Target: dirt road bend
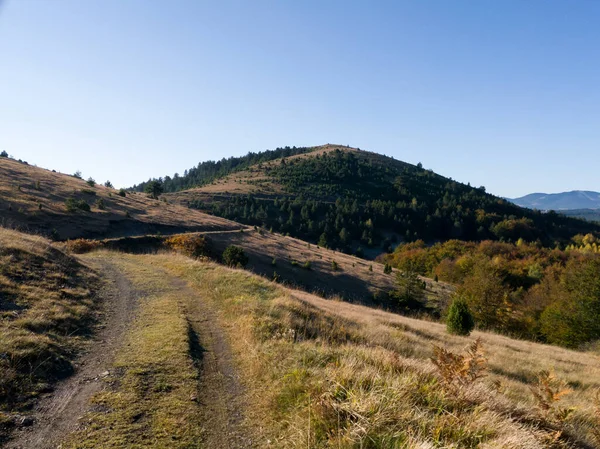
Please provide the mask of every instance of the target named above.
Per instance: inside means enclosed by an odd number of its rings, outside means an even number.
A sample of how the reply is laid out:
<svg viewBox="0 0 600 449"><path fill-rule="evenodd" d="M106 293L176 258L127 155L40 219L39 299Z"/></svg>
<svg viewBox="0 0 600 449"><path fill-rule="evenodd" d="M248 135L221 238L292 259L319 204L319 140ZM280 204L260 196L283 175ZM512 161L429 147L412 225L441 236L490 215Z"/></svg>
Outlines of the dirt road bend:
<svg viewBox="0 0 600 449"><path fill-rule="evenodd" d="M51 395L41 399L33 413L34 425L17 432L14 437L5 447L9 449L53 449L57 447L61 439L77 427L78 420L87 410L90 397L104 387L103 377L109 373L114 356L133 317L141 293L134 288L131 283L115 266L105 259L98 259L93 264L95 269L101 273L106 282L98 295L101 302L102 315L96 336L90 344L88 350L76 361L75 374L59 383Z"/></svg>

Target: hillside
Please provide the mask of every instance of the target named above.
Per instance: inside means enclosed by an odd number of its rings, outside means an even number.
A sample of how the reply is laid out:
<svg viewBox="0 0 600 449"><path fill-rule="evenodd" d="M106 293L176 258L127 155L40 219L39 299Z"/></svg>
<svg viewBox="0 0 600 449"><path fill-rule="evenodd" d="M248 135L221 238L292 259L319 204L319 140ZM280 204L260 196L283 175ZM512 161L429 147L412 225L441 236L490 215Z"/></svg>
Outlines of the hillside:
<svg viewBox="0 0 600 449"><path fill-rule="evenodd" d="M574 209L570 210L563 210L559 212L564 215L581 219L594 222L600 222L600 209Z"/></svg>
<svg viewBox="0 0 600 449"><path fill-rule="evenodd" d="M11 427L21 424L40 394L51 391L53 383L72 374L75 368L74 360L76 352L84 348L101 308L94 295L100 283L96 274L78 260L54 246L46 239L0 228L0 438L0 445Z"/></svg>
<svg viewBox="0 0 600 449"><path fill-rule="evenodd" d="M165 201L154 200L144 193L127 193L123 198L117 190L98 185L91 186L84 180L35 167L5 158L0 158L0 208L3 225L48 235L55 240L79 238L98 239L110 238L117 242L128 236L139 236L141 239L125 240L126 250L133 248L155 251L155 246L144 246L150 234L150 241L160 240L159 234L170 235L185 232L199 232L210 239L214 254L218 259L228 245L238 245L246 251L250 259L248 268L268 278L327 296L336 295L347 300L394 309L398 306L388 295L395 289L395 273L383 274L383 265L353 256L318 247L290 237L253 228L231 221ZM422 278L427 287L422 307L437 316L447 301L452 288L444 283ZM84 201L91 206L89 211L80 210L68 211L66 203L71 198ZM104 210L98 207L99 200L104 203ZM332 269L332 262L337 263L337 269Z"/></svg>
<svg viewBox="0 0 600 449"><path fill-rule="evenodd" d="M171 253L149 254L98 251L76 256L80 265L105 281L98 295L124 307L123 312L101 316L97 330L110 329L110 337L98 333L68 380L48 387L25 417L33 422L13 433L6 449L59 447L72 449L128 447L211 448L393 448L419 449L436 447L473 448L593 448L600 444L595 394L600 388L600 359L596 352L576 352L476 331L470 338L447 335L443 325L407 318L381 311L325 299L277 285L249 273ZM11 240L27 246L29 237L12 232Z"/></svg>
<svg viewBox="0 0 600 449"><path fill-rule="evenodd" d="M422 239L428 242L452 239L516 241L520 238L529 241L537 240L547 246L568 242L575 234L600 233L600 226L552 213L548 214L521 208L503 199L486 193L484 188L475 188L438 175L429 170L374 153L333 145L326 145L292 156L256 164L242 170L234 171L203 186L164 195L171 201L243 223L265 227L325 246L369 257L373 257L399 242Z"/></svg>
<svg viewBox="0 0 600 449"><path fill-rule="evenodd" d="M172 205L149 198L146 194L127 193L122 197L117 190L98 184L92 186L82 179L36 167L4 157L0 157L0 226L13 227L42 234L57 239L64 239L78 237L101 237L194 231L229 230L241 228L236 223L176 205ZM67 202L72 202L70 212Z"/></svg>
<svg viewBox="0 0 600 449"><path fill-rule="evenodd" d="M153 447L187 448L194 445L214 448L283 447L338 448L368 447L547 448L592 448L598 445L595 395L600 364L597 349L575 352L478 331L470 338L447 335L443 324L412 319L374 309L316 296L289 287L298 287L328 295L336 294L368 305L391 306L374 293L395 288L395 273L383 274L383 266L292 238L248 227L172 236L178 242L201 237L216 260L231 243L243 247L249 258L248 269L285 283L287 287L243 271L229 269L205 259L195 260L170 252L166 236L118 237L87 242L89 248L114 249L69 256L68 251L84 247L86 242L55 243L6 229L0 235L2 293L5 318L0 337L10 354L3 366L4 394L0 399L2 435L12 435L5 449L60 447L66 448ZM439 314L453 288L425 278L427 304ZM124 198L204 218L220 220L137 194ZM450 365L453 358L475 369L465 378ZM16 188L10 203L28 204L28 190ZM95 210L79 214L82 225L96 226ZM49 173L81 189L92 188L74 178ZM116 192L95 186L96 195L111 201ZM36 176L48 172L18 165ZM545 395L550 390L560 399L549 402ZM469 354L462 349L480 338ZM39 211L23 208L22 216ZM27 178L19 178L21 186L29 185ZM60 205L63 196L47 205ZM13 401L15 389L24 392ZM53 185L41 178L40 185Z"/></svg>
<svg viewBox="0 0 600 449"><path fill-rule="evenodd" d="M511 199L512 202L522 207L526 207L531 209L563 211L563 210L584 209L600 209L600 193L591 191L572 191L552 194L540 193L534 193L519 198Z"/></svg>

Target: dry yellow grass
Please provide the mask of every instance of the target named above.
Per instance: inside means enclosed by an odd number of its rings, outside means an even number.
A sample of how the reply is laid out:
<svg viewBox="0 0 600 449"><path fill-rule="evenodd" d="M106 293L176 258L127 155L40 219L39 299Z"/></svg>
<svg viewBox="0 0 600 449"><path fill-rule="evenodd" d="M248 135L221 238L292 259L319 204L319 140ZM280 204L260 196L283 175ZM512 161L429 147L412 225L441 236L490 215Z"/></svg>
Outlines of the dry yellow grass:
<svg viewBox="0 0 600 449"><path fill-rule="evenodd" d="M407 318L350 304L327 300L279 287L248 274L214 265L189 261L182 258L166 257L154 263L165 264L172 272L189 280L192 286L222 312L222 323L229 331L249 392L255 426L260 429L263 447L422 448L426 447L493 448L596 447L600 442L595 440L594 393L600 386L600 360L597 354L577 352L478 332L470 339L447 335L441 325ZM469 386L458 396L445 389L430 358L435 344L459 353L474 338L480 338L488 365L487 376ZM576 408L565 420L556 420L539 408L531 389L536 387L538 373L550 369L575 391L561 399L561 408Z"/></svg>
<svg viewBox="0 0 600 449"><path fill-rule="evenodd" d="M136 193L121 197L116 189L110 189L98 184L93 187L89 186L84 180L21 163L7 158L0 158L0 226L13 227L29 231L39 232L49 235L55 231L56 236L62 239L82 237L103 237L129 235L139 235L160 232L164 233L239 229L239 224L180 206L151 199L146 194ZM67 212L65 202L69 198L86 201L91 207L91 212ZM95 205L100 198L104 203L104 211Z"/></svg>
<svg viewBox="0 0 600 449"><path fill-rule="evenodd" d="M389 304L374 299L374 293L382 291L388 291L395 288L395 271L391 274L383 274L384 266L377 262L369 261L350 255L319 247L295 238L273 233L255 231L250 229L243 232L225 233L213 233L208 236L212 245L219 254L229 245L241 246L251 258L247 269L271 279L277 274L279 280L325 296L338 295L357 302L389 308ZM446 302L453 291L452 285L441 282L435 282L431 279L422 277L427 286L426 296L433 306ZM310 270L304 269L303 264L308 261L312 265ZM332 261L337 262L338 270L332 269Z"/></svg>
<svg viewBox="0 0 600 449"><path fill-rule="evenodd" d="M53 381L72 372L71 362L77 349L81 349L93 321L96 308L91 291L97 281L92 272L73 258L58 250L46 239L0 228L0 440L13 415L27 409L41 391L46 390Z"/></svg>
<svg viewBox="0 0 600 449"><path fill-rule="evenodd" d="M140 311L118 355L111 387L94 399L94 411L85 417L83 428L69 438L65 447L75 448L142 447L233 447L224 440L205 446L204 432L211 415L206 413L206 405L193 400L199 382L188 327L192 319L204 326L202 317L210 317L212 329L222 329L227 336L242 384L245 426L252 430L254 447L315 448L591 448L599 445L596 391L600 388L600 358L597 352L577 352L476 331L470 338L447 335L443 326L339 301L325 299L279 285L249 273L168 253L142 255L102 252L83 257L105 258L115 265L145 294ZM476 338L480 339L485 363L478 358L476 380L455 383L442 377L431 359L436 345L458 356ZM552 386L557 401L548 407L535 396L551 383L539 373L549 372L573 391L559 398L561 385ZM192 317L195 304L204 304L206 315L199 308ZM218 417L223 408L207 409Z"/></svg>

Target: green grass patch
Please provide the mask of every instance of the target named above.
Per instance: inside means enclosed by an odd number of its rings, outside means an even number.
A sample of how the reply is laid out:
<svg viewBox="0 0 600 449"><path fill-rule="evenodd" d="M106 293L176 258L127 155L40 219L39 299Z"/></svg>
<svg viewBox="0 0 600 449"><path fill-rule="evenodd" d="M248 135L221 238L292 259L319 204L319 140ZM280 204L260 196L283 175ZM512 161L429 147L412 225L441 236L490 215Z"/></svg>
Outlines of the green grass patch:
<svg viewBox="0 0 600 449"><path fill-rule="evenodd" d="M196 399L197 393L197 373L190 355L190 343L188 339L188 323L174 295L159 295L145 300L122 348L118 354L113 373L108 379L114 386L93 397L94 408L101 411L89 413L85 419L87 426L70 437L64 448L82 449L87 448L200 448L202 439L202 430Z"/></svg>

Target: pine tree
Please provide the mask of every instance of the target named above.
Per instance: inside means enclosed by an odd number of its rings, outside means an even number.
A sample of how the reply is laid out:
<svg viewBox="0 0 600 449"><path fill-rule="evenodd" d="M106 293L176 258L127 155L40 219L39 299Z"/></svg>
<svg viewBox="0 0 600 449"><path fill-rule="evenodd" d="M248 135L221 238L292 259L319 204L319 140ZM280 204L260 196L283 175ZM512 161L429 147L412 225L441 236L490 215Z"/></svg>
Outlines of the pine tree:
<svg viewBox="0 0 600 449"><path fill-rule="evenodd" d="M447 331L451 334L469 336L475 325L474 319L466 302L460 298L456 297L449 308L446 322L447 326Z"/></svg>

